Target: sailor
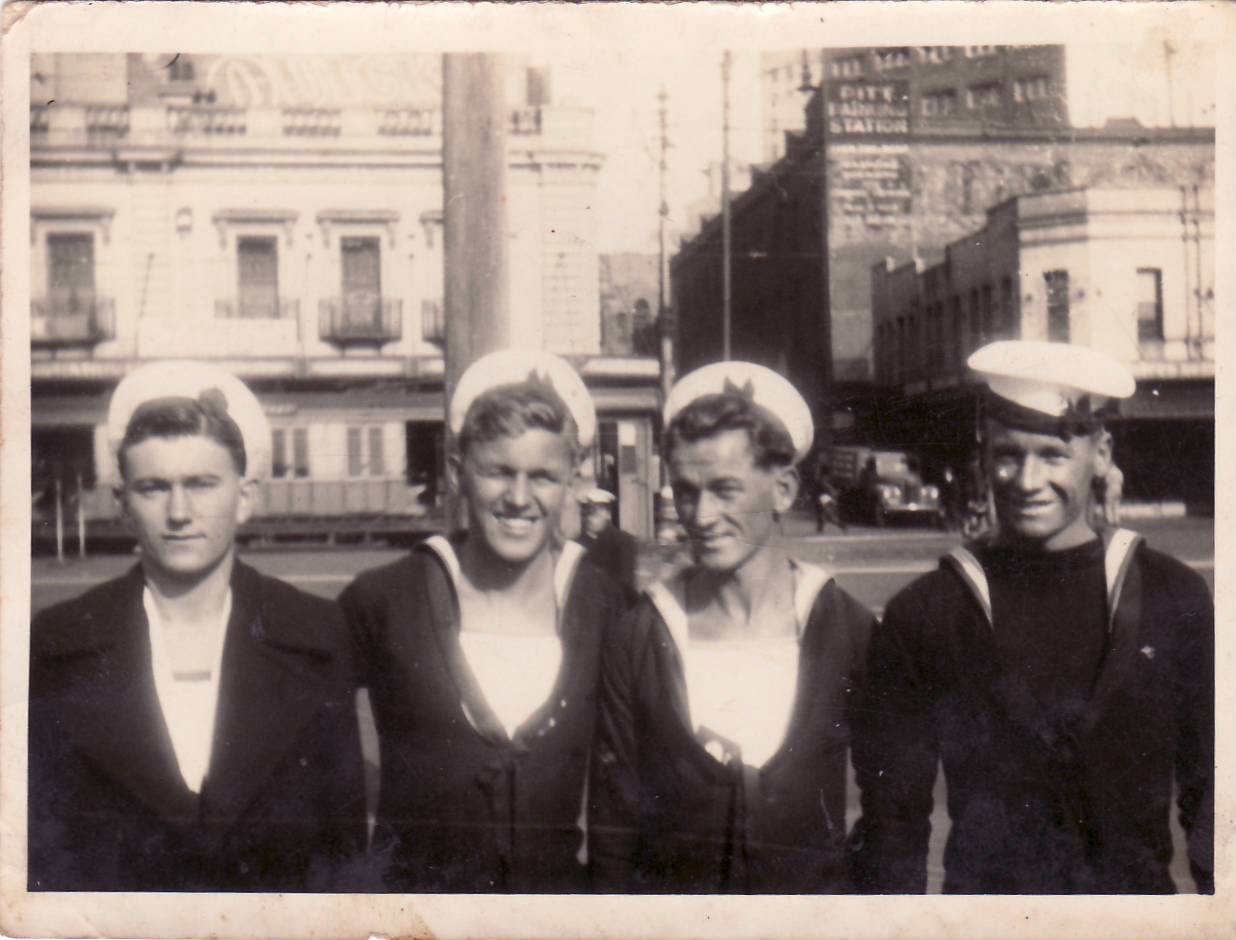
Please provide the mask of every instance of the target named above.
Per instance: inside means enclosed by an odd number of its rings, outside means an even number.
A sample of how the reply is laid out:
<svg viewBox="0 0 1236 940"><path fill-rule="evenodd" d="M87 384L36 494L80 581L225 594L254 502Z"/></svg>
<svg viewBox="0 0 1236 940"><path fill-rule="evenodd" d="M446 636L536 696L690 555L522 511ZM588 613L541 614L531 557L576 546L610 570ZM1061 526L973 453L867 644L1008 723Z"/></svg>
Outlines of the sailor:
<svg viewBox="0 0 1236 940"><path fill-rule="evenodd" d="M344 876L365 846L363 774L346 631L337 605L265 576L236 559L236 530L253 512L258 479L269 469L271 432L258 400L236 377L200 362L160 362L139 367L118 383L106 418L112 481L139 543L140 561L128 573L37 615L31 633L29 753L29 889L66 891L325 891L351 888Z"/></svg>
<svg viewBox="0 0 1236 940"><path fill-rule="evenodd" d="M741 361L706 366L681 379L666 400L663 450L679 518L687 531L693 562L685 571L649 589L618 631L610 633L602 658L602 696L592 763L590 853L595 888L608 892L705 893L809 893L848 891L845 827L848 739L873 615L841 589L826 569L792 558L778 542L779 518L792 507L800 485L796 467L810 449L814 432L810 409L789 382L769 369Z"/></svg>
<svg viewBox="0 0 1236 940"><path fill-rule="evenodd" d="M1125 366L1090 347L1008 340L987 345L970 356L969 365L986 383L985 463L999 526L992 540L958 549L892 599L871 643L869 682L853 745L863 812L853 838L858 887L869 892L923 892L936 766L943 763L951 824L944 857L944 891L960 893L1172 893L1170 812L1174 786L1188 843L1188 860L1198 891L1212 892L1214 713L1213 604L1204 579L1127 529L1093 531L1087 515L1093 480L1106 474L1112 459L1111 436L1103 427L1116 401L1132 394L1135 382Z"/></svg>
<svg viewBox="0 0 1236 940"><path fill-rule="evenodd" d="M637 597L637 573L640 547L639 542L633 535L620 529L613 521L614 494L598 486L586 491L580 499L581 521L580 543L586 548L588 560L607 573L621 585L632 603Z"/></svg>
<svg viewBox="0 0 1236 940"><path fill-rule="evenodd" d="M599 654L604 633L627 607L618 585L584 558L584 547L561 537L561 514L573 496L580 459L593 440L597 419L592 401L579 375L560 357L528 350L502 350L480 358L464 372L449 404L449 423L456 445L448 465L450 483L467 507L467 532L429 538L406 557L359 576L340 598L353 629L361 673L373 704L381 755L381 782L374 848L382 880L372 888L390 892L569 893L587 890L583 820L586 769L594 724Z"/></svg>

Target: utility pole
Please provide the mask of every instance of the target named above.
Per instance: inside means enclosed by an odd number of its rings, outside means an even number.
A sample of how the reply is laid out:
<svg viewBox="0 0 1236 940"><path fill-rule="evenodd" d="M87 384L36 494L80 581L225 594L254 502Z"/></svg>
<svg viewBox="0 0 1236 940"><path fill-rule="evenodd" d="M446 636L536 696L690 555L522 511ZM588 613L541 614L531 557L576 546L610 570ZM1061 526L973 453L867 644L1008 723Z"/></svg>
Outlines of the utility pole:
<svg viewBox="0 0 1236 940"><path fill-rule="evenodd" d="M723 54L721 67L723 91L722 189L722 358L726 361L731 360L732 303L731 235L730 179L729 172L730 90L731 52L727 49Z"/></svg>
<svg viewBox="0 0 1236 940"><path fill-rule="evenodd" d="M666 300L666 226L669 212L666 195L667 153L669 145L667 130L667 94L663 86L658 95L660 140L659 159L659 214L658 230L659 252L658 279L658 306L657 317L663 401L667 398L674 382L674 324L670 322L670 314Z"/></svg>
<svg viewBox="0 0 1236 940"><path fill-rule="evenodd" d="M488 352L510 345L506 195L506 129L508 118L504 89L502 57L491 53L451 53L443 55L444 304L445 312L444 409L461 375L471 363ZM448 501L446 521L449 529L458 521L454 499Z"/></svg>

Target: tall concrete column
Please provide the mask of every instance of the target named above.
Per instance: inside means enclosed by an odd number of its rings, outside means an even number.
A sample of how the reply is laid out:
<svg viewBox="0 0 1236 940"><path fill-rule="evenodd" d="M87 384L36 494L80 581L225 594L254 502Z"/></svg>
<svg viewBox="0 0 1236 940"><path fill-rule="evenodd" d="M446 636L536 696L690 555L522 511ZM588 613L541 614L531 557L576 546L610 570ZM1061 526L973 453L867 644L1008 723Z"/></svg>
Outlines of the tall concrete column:
<svg viewBox="0 0 1236 940"><path fill-rule="evenodd" d="M447 401L463 371L481 355L510 344L506 190L507 160L505 147L507 115L500 55L469 53L444 55L443 75L445 342L445 389Z"/></svg>
<svg viewBox="0 0 1236 940"><path fill-rule="evenodd" d="M510 345L509 282L506 195L507 158L505 145L507 117L501 56L493 54L444 54L443 59L444 300L445 338L444 402L448 405L460 376L474 360L489 352ZM446 516L449 528L462 522L458 504L453 494L447 499ZM447 427L448 453L453 446Z"/></svg>

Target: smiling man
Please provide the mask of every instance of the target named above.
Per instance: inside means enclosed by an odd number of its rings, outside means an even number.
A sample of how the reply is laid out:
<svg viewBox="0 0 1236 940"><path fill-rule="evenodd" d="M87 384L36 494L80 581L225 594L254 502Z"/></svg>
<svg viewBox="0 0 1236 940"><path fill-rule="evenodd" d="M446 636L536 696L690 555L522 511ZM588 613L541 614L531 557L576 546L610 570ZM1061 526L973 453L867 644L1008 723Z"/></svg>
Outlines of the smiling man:
<svg viewBox="0 0 1236 940"><path fill-rule="evenodd" d="M1054 343L998 342L974 352L968 364L986 383L985 462L999 526L991 541L960 548L894 598L872 640L867 693L856 730L854 757L864 812L852 839L858 887L871 892L923 892L933 787L939 763L945 771L951 827L945 851L944 891L960 893L1172 893L1170 813L1174 785L1188 842L1188 860L1198 891L1213 892L1213 606L1206 584L1195 572L1122 529L1093 530L1087 518L1095 484L1111 466L1112 443L1102 423L1112 400L1131 396L1135 383L1125 366L1090 348Z"/></svg>
<svg viewBox="0 0 1236 940"><path fill-rule="evenodd" d="M354 633L360 680L371 695L381 754L381 783L375 834L375 890L395 892L574 893L586 890L586 853L581 820L594 719L599 653L606 630L626 609L619 585L585 559L582 545L562 538L561 518L575 486L580 461L593 444L597 414L585 384L572 367L558 356L533 350L505 349L483 356L466 369L451 398L448 417L455 445L448 464L452 488L467 507L467 530L427 539L402 558L358 576L340 597Z"/></svg>
<svg viewBox="0 0 1236 940"><path fill-rule="evenodd" d="M345 627L336 606L260 574L236 559L236 533L252 512L257 480L269 462L270 429L258 401L236 377L201 362L169 362L143 366L122 380L110 401L108 431L118 496L137 537L141 560L129 573L38 615L31 632L29 755L29 890L326 891L346 887L345 875L363 847L365 832L362 771Z"/></svg>
<svg viewBox="0 0 1236 940"><path fill-rule="evenodd" d="M683 378L666 400L664 445L677 513L688 535L694 563L681 574L650 589L619 630L611 631L602 656L601 702L592 765L590 850L595 887L608 892L701 893L819 893L849 891L845 849L846 786L851 709L860 685L872 615L839 587L827 570L791 558L779 544L780 516L792 507L798 488L797 466L811 447L814 429L807 403L784 378L754 363L728 362L705 367Z"/></svg>

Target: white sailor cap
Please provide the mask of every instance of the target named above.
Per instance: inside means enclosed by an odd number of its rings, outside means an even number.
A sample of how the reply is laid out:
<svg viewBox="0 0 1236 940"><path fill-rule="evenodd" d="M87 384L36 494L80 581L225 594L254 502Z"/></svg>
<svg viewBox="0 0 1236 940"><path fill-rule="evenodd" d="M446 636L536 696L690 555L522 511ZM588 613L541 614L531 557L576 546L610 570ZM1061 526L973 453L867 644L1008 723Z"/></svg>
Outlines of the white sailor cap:
<svg viewBox="0 0 1236 940"><path fill-rule="evenodd" d="M271 431L269 422L258 400L246 385L234 375L213 364L188 360L166 360L143 365L128 373L115 388L109 404L106 428L110 459L107 472L111 474L110 484L119 485L121 481L118 460L120 447L133 414L146 403L166 399L190 399L206 406L224 410L240 431L245 450L245 478L260 479L269 472L271 456Z"/></svg>
<svg viewBox="0 0 1236 940"><path fill-rule="evenodd" d="M482 356L468 367L459 380L450 403L448 418L452 435L459 436L469 410L477 398L494 389L531 383L549 386L564 403L574 419L580 446L587 447L593 443L596 427L596 411L591 397L578 373L563 358L544 351L525 349L504 349Z"/></svg>
<svg viewBox="0 0 1236 940"><path fill-rule="evenodd" d="M613 503L616 500L614 494L602 488L594 487L583 494L579 501L586 505L606 506Z"/></svg>
<svg viewBox="0 0 1236 940"><path fill-rule="evenodd" d="M1064 436L1096 430L1114 400L1130 397L1136 388L1134 378L1126 366L1108 355L1093 348L1074 344L1036 341L998 341L980 348L969 357L968 364L988 386L988 414L1007 426Z"/></svg>
<svg viewBox="0 0 1236 940"><path fill-rule="evenodd" d="M666 400L663 417L667 428L677 414L697 399L709 395L736 394L748 399L779 421L787 432L794 448L795 464L808 454L814 439L814 423L810 409L804 399L789 381L769 368L745 361L726 361L706 365L688 374L675 384Z"/></svg>

